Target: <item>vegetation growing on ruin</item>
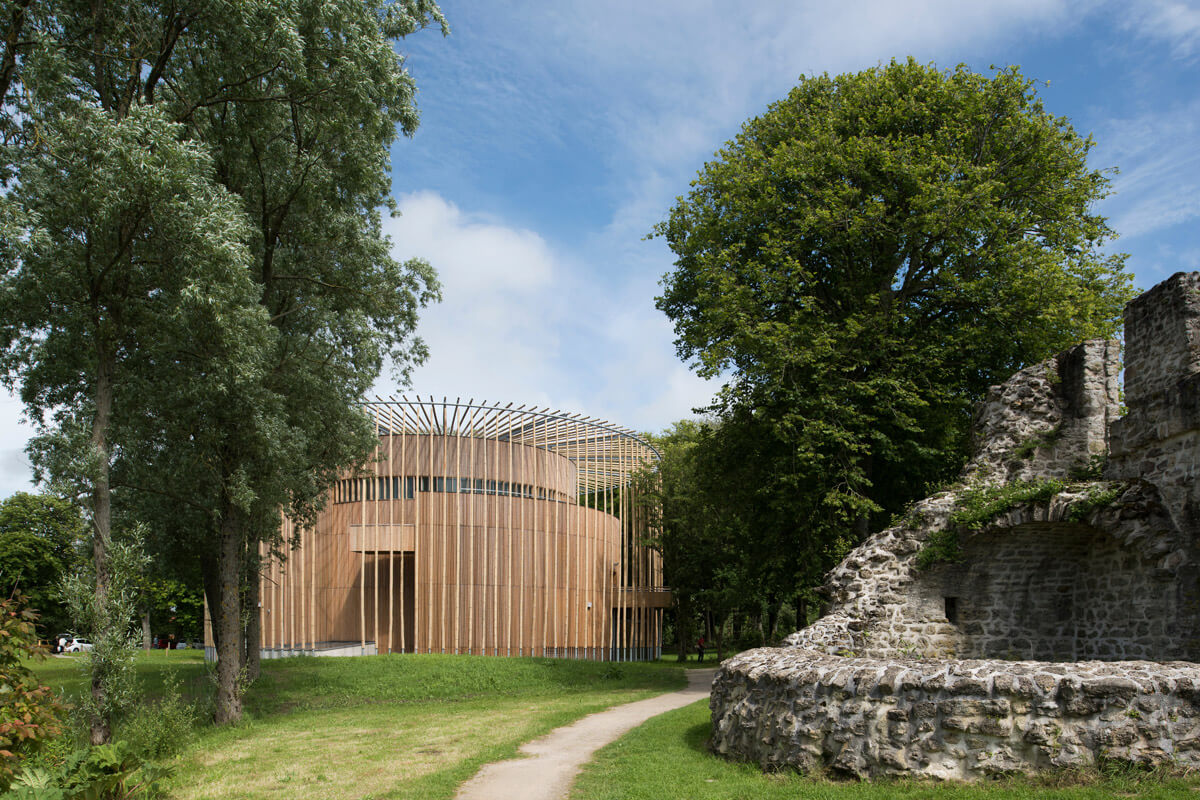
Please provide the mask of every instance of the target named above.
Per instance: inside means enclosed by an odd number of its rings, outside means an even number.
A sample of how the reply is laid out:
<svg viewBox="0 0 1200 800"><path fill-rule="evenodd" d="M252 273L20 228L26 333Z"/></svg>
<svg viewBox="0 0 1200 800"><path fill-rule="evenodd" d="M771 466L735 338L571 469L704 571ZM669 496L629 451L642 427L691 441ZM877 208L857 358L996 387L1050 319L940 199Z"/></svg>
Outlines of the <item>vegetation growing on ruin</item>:
<svg viewBox="0 0 1200 800"><path fill-rule="evenodd" d="M962 531L978 531L1001 515L1022 504L1047 501L1063 491L1083 490L1083 497L1073 501L1065 519L1070 522L1081 522L1096 510L1111 505L1128 487L1127 483L1071 484L1055 479L1045 479L1037 481L1019 481L1002 484L969 487L958 493L955 509L950 516L948 528L929 533L924 545L914 558L917 569L926 569L934 564L956 562L962 559L960 535Z"/></svg>
<svg viewBox="0 0 1200 800"><path fill-rule="evenodd" d="M976 531L1000 515L1023 503L1046 501L1068 487L1064 482L1053 478L1035 481L1016 481L1002 484L968 487L957 498L956 507L949 520L951 525L965 530Z"/></svg>
<svg viewBox="0 0 1200 800"><path fill-rule="evenodd" d="M1043 447L1052 446L1062 436L1062 426L1058 425L1051 429L1038 435L1028 438L1017 445L1012 452L1013 460L1022 461L1032 457L1037 450Z"/></svg>
<svg viewBox="0 0 1200 800"><path fill-rule="evenodd" d="M1067 515L1067 519L1072 522L1081 522L1096 510L1109 506L1128 488L1128 484L1121 482L1107 485L1097 485L1089 486L1084 497L1073 504Z"/></svg>
<svg viewBox="0 0 1200 800"><path fill-rule="evenodd" d="M926 569L935 564L954 562L962 559L960 531L977 531L1000 515L1023 503L1048 500L1067 487L1063 482L1052 479L1037 481L1020 481L994 485L971 486L961 491L956 497L956 506L949 519L949 526L945 529L932 532L915 558L915 564L918 569Z"/></svg>
<svg viewBox="0 0 1200 800"><path fill-rule="evenodd" d="M953 528L947 528L930 533L921 549L915 557L915 566L920 570L924 570L938 563L952 563L962 560L962 552L959 531Z"/></svg>

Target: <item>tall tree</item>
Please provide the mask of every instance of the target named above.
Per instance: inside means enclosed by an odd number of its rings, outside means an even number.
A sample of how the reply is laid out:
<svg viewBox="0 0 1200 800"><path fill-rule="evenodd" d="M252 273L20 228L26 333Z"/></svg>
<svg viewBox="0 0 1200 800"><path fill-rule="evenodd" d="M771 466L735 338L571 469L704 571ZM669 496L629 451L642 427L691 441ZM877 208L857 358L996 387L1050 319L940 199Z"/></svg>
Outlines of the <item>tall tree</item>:
<svg viewBox="0 0 1200 800"><path fill-rule="evenodd" d="M357 405L388 361L402 377L425 356L425 347L413 334L419 309L439 296L435 274L424 261L395 262L382 231L380 210L391 205L389 148L399 132L410 134L416 129L415 86L392 42L429 24L446 25L435 3L416 0L399 3L311 0L291 5L283 25L273 16L273 47L262 48L254 25L240 25L243 37L189 40L186 44L199 97L211 96L234 81L227 68L239 53L260 53L263 60L236 73L262 76L238 90L238 102L199 104L181 94L176 102L197 137L212 144L221 184L240 197L254 228L251 241L260 302L278 338L252 419L238 405L213 410L219 422L212 438L166 449L167 458L198 458L213 465L213 489L196 500L212 512L221 548L202 559L219 652L219 720L233 720L240 714L236 683L243 667L255 674L258 650L257 613L243 614L243 603L254 609L260 542L277 543L281 510L302 522L312 518L340 469L369 456L377 435ZM238 657L237 641L247 642L245 665Z"/></svg>
<svg viewBox="0 0 1200 800"><path fill-rule="evenodd" d="M97 607L105 607L108 581L107 552L113 529L110 475L116 427L137 428L154 414L153 397L173 387L154 378L155 364L184 362L205 349L196 336L203 331L222 351L252 319L252 287L245 270L244 223L228 193L201 177L212 170L204 151L179 139L179 130L151 108L134 107L119 116L92 102L69 97L30 109L30 124L36 126L37 142L25 151L11 199L37 223L28 233L29 245L0 285L0 359L10 383L19 383L24 404L39 421L47 411L57 424L79 423L87 430L88 456L82 462L88 487ZM110 734L101 717L93 717L92 741L105 742ZM96 706L102 706L102 686L93 683ZM215 393L222 388L193 374ZM247 309L238 315L225 309Z"/></svg>
<svg viewBox="0 0 1200 800"><path fill-rule="evenodd" d="M111 527L114 476L127 510L180 537L204 565L219 647L218 720L237 719L241 594L261 540L277 535L280 510L310 516L338 470L369 452L370 426L352 408L390 356L402 375L425 351L412 334L418 309L438 295L435 276L424 262L395 263L381 232L380 208L390 204L387 148L398 131L415 129L414 88L392 41L442 17L428 0L181 0L166 3L57 1L36 4L37 17L23 16L15 60L5 99L5 124L17 131L5 153L12 189L0 199L4 267L3 365L35 416L50 411L60 430L54 441L77 443L83 430L88 444L67 461L45 449L59 464L86 474L96 544L97 592L105 585L104 552ZM59 197L50 190L59 172L71 176ZM64 330L51 329L52 317L66 314Z"/></svg>
<svg viewBox="0 0 1200 800"><path fill-rule="evenodd" d="M634 475L639 487L634 496L640 498L647 518L648 544L660 553L663 562L664 582L671 590L678 660L683 661L694 638L694 621L701 608L703 591L713 586L714 563L720 554L710 535L713 518L707 514L711 507L702 494L696 467L695 449L701 434L701 425L688 419L676 423L661 435L648 437L661 454L661 459Z"/></svg>
<svg viewBox="0 0 1200 800"><path fill-rule="evenodd" d="M1113 233L1092 207L1107 192L1107 178L1086 164L1092 141L1044 110L1031 83L1012 67L984 77L961 67L946 72L908 60L853 74L808 77L719 151L657 229L678 257L657 304L675 324L677 351L703 375L730 378L714 409L731 427L752 426L766 450L754 462L772 470L762 480L741 482L762 488L752 503L792 522L791 548L818 555L839 539L853 538L957 468L964 455L971 407L989 384L1080 339L1114 334L1130 290L1121 255L1106 255L1103 246Z"/></svg>

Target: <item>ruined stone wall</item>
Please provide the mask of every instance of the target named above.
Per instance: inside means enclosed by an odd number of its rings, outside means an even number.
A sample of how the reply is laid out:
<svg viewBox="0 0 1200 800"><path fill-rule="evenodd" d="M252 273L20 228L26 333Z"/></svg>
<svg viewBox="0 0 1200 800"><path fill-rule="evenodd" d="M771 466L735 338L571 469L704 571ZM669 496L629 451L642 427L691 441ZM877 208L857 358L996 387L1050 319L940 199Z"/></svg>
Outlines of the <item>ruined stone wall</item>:
<svg viewBox="0 0 1200 800"><path fill-rule="evenodd" d="M1092 662L1077 664L996 661L884 660L830 656L784 648L765 648L744 652L724 663L715 680L710 701L713 714L713 748L719 753L775 767L789 765L806 771L827 769L847 776L918 775L942 779L972 780L999 774L1094 765L1102 758L1150 765L1169 762L1181 767L1200 767L1200 667L1190 663Z"/></svg>
<svg viewBox="0 0 1200 800"><path fill-rule="evenodd" d="M915 774L974 780L993 773L1090 764L1103 757L1139 763L1200 766L1200 666L1200 650L1200 273L1180 273L1135 300L1126 308L1126 416L1118 416L1117 347L1110 342L1087 342L993 387L976 418L974 452L958 487L917 503L899 524L871 536L827 576L828 614L786 640L790 647L749 651L722 664L711 699L715 750L768 764L821 767L856 775ZM962 523L962 511L981 496L1040 486L1037 498L1012 502L969 527ZM917 565L936 542L949 560ZM1108 452L1102 481L1081 479ZM963 657L1029 660L945 661Z"/></svg>
<svg viewBox="0 0 1200 800"><path fill-rule="evenodd" d="M1111 450L1105 477L1114 480L1137 478L1153 481L1165 498L1178 525L1200 531L1200 514L1196 513L1200 491L1196 483L1200 473L1200 273L1178 273L1128 304L1125 315L1126 338L1125 373L1127 414L1113 423L1110 434Z"/></svg>
<svg viewBox="0 0 1200 800"><path fill-rule="evenodd" d="M1108 449L1108 427L1119 415L1119 345L1114 341L1092 340L1071 348L1043 362L1020 371L1003 384L991 387L984 402L977 409L972 429L973 455L962 475L967 482L1025 481L1048 478L1068 479L1088 470L1096 458L1102 458Z"/></svg>
<svg viewBox="0 0 1200 800"><path fill-rule="evenodd" d="M927 582L945 598L953 598L955 622L963 634L959 657L1056 661L1149 659L1186 656L1173 635L1176 603L1170 571L1158 569L1155 561L1134 549L1127 548L1105 532L1080 523L1033 523L973 536L968 559L930 571Z"/></svg>
<svg viewBox="0 0 1200 800"><path fill-rule="evenodd" d="M873 535L830 573L827 585L832 611L812 625L788 637L787 645L832 654L886 658L909 656L932 658L959 657L1051 660L1152 658L1157 659L1200 659L1187 590L1193 542L1175 527L1154 486L1138 481L1117 485L1120 490L1108 503L1093 507L1095 494L1114 488L1107 482L1082 482L1046 501L1016 505L979 530L959 532L962 560L918 568L916 559L931 537L950 528L957 495L948 493L921 501L905 523Z"/></svg>

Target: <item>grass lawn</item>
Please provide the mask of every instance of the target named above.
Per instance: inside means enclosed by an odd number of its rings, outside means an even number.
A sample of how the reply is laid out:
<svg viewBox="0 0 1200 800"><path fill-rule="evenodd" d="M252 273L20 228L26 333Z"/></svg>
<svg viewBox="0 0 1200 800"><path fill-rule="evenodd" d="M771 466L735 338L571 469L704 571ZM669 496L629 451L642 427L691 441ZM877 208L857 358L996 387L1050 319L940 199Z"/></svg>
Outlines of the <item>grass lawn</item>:
<svg viewBox="0 0 1200 800"><path fill-rule="evenodd" d="M299 658L264 662L264 675L246 694L246 721L228 729L206 728L176 760L175 772L166 785L172 798L447 798L484 763L513 756L519 744L594 711L684 686L682 671L661 665L614 664L546 659L517 659L428 655L395 655L340 659Z"/></svg>
<svg viewBox="0 0 1200 800"><path fill-rule="evenodd" d="M190 649L170 651L164 650L139 651L136 657L135 666L139 682L147 696L156 697L162 693L165 680L173 674L191 694L199 694L206 686L209 669L203 660L203 650ZM81 661L87 656L83 654L65 654L44 659L25 662L41 681L70 700L84 690L84 678Z"/></svg>
<svg viewBox="0 0 1200 800"><path fill-rule="evenodd" d="M246 695L246 719L237 726L220 729L205 725L177 758L167 786L169 796L183 800L214 798L448 798L485 763L511 757L522 743L594 711L684 686L682 667L712 667L716 663L678 665L672 657L648 664L614 664L546 659L508 659L471 656L395 655L344 659L300 658L263 662L264 673ZM704 746L710 731L706 700L656 718L600 751L575 784L572 800L766 800L804 798L816 800L1000 800L1007 797L1055 800L1200 798L1200 778L1163 779L1132 773L1039 780L1015 779L974 786L908 781L871 783L837 782L785 772L764 775L756 766L729 762L709 755ZM137 656L138 677L149 697L159 694L171 672L193 696L211 695L209 672L200 651L154 651ZM32 665L43 681L71 696L84 688L77 657L53 658Z"/></svg>
<svg viewBox="0 0 1200 800"><path fill-rule="evenodd" d="M711 756L706 749L710 719L706 700L653 719L601 750L576 781L570 800L841 800L1014 800L1021 797L1043 800L1098 800L1102 798L1143 798L1153 800L1200 797L1200 778L1166 779L1127 773L1081 780L1087 785L1054 785L1053 780L1014 779L974 785L929 783L916 781L836 782L786 772L763 774L756 765L734 763ZM1068 782L1060 775L1058 784Z"/></svg>

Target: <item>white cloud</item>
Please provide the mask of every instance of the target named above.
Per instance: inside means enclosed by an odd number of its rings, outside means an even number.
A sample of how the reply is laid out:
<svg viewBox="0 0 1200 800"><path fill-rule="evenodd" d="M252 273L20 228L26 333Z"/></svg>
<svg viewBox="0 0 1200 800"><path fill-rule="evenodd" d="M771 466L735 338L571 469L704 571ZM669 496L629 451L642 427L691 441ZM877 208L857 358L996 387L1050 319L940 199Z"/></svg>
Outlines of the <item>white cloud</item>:
<svg viewBox="0 0 1200 800"><path fill-rule="evenodd" d="M24 452L25 444L33 433L32 428L21 419L23 407L18 398L0 390L0 498L6 497L17 491L33 491L32 472L28 459Z"/></svg>
<svg viewBox="0 0 1200 800"><path fill-rule="evenodd" d="M489 295L496 292L528 293L542 290L554 281L554 258L544 240L534 232L507 227L483 216L467 214L435 193L418 192L399 197L401 216L390 223L387 233L392 237L394 248L416 257L437 254L440 278L448 289L456 294Z"/></svg>
<svg viewBox="0 0 1200 800"><path fill-rule="evenodd" d="M603 267L587 270L574 257L553 250L540 235L466 212L432 192L421 192L400 198L401 217L388 223L395 258L424 257L434 265L444 282L444 302L423 312L419 332L431 349L430 361L414 371L413 393L534 404L607 418L614 423L642 430L660 430L708 400L714 388L690 375L674 356L669 325L653 307L655 274L617 284L605 279ZM379 394L391 394L397 388L385 379L377 387Z"/></svg>
<svg viewBox="0 0 1200 800"><path fill-rule="evenodd" d="M1180 2L1176 0L1142 0L1142 2L1130 5L1127 12L1130 16L1126 21L1126 27L1131 28L1144 37L1165 42L1169 45L1175 58L1190 59L1200 51L1200 9L1195 2Z"/></svg>
<svg viewBox="0 0 1200 800"><path fill-rule="evenodd" d="M1200 216L1200 150L1196 142L1200 135L1200 101L1193 101L1167 110L1149 111L1135 117L1111 120L1103 125L1097 134L1099 145L1091 162L1098 165L1120 164L1121 171L1113 180L1114 195L1102 203L1101 210L1110 217L1110 223L1117 232L1127 238L1143 236L1167 229Z"/></svg>

